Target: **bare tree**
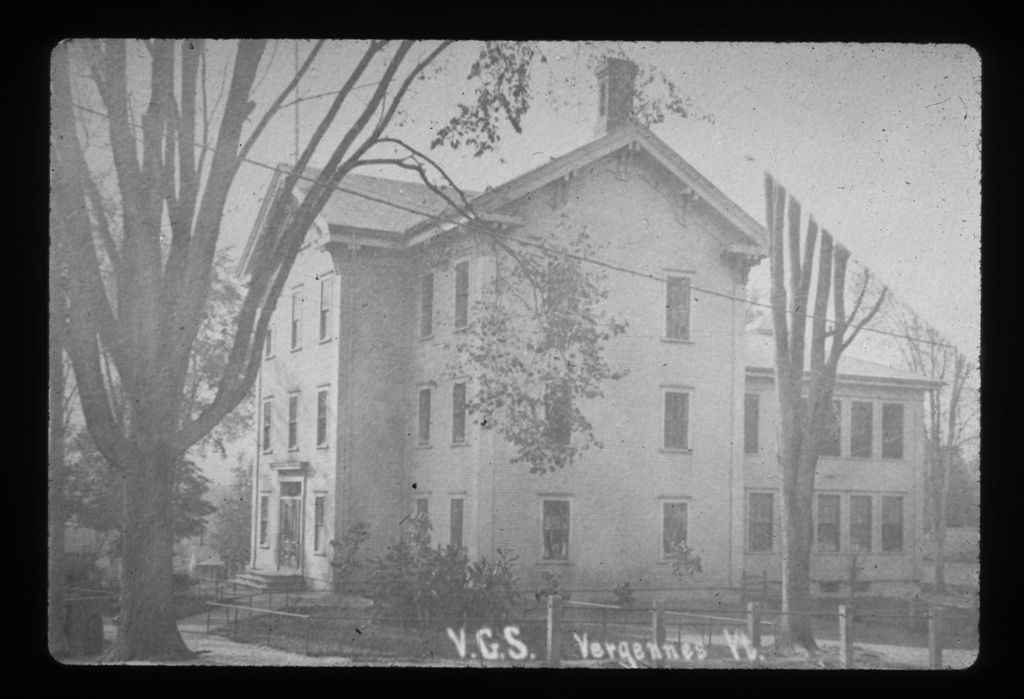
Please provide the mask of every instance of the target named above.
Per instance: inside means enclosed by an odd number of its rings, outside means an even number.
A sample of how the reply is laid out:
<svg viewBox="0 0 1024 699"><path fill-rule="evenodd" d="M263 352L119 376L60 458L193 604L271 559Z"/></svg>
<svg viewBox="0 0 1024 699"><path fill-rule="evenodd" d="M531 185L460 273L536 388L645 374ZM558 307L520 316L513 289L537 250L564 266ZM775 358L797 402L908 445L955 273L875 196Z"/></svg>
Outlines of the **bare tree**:
<svg viewBox="0 0 1024 699"><path fill-rule="evenodd" d="M976 428L977 404L966 391L977 368L963 353L948 343L939 332L905 304L889 303L884 314L897 337L896 342L906 365L911 371L942 383L929 391L926 404L925 434L926 488L931 536L934 548L935 588L938 593L945 592L945 538L951 467L963 447L977 437Z"/></svg>
<svg viewBox="0 0 1024 699"><path fill-rule="evenodd" d="M811 651L817 648L808 616L810 596L810 559L813 529L812 506L816 467L828 428L839 359L861 331L877 314L886 297L886 288L881 288L872 305L868 300L874 284L866 269L858 281L855 301L849 313L846 308L847 272L850 254L823 229L818 243L818 224L810 216L805 234L801 234L801 206L792 195L787 201L785 189L766 173L766 207L770 241L771 299L776 361L776 388L779 404L779 463L782 480L782 554L783 586L779 649L800 645ZM786 276L787 237L784 230L788 213L788 287ZM811 320L809 355L806 347L808 316ZM813 308L809 305L812 280L815 286ZM832 299L832 320L828 319L830 294Z"/></svg>

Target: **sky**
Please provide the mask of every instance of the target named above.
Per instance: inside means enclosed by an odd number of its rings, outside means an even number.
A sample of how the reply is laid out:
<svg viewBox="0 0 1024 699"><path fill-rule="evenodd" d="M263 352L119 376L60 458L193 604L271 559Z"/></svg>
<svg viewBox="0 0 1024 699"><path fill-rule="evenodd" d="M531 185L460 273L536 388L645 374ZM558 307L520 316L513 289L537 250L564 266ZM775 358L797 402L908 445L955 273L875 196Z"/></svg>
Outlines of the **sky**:
<svg viewBox="0 0 1024 699"><path fill-rule="evenodd" d="M707 120L671 118L652 130L757 221L764 221L764 174L769 171L854 257L968 356L977 356L980 343L980 58L970 47L959 45L710 43L544 43L537 46L547 59L533 75L533 102L518 134L505 127L497 150L479 157L446 148L428 150L434 134L473 93L466 74L481 45L464 41L454 45L425 80L414 84L390 133L433 156L462 188L477 190L500 184L592 140L597 112L596 60L606 52L623 51L643 68L653 67L672 80ZM267 165L294 162L296 136L308 138L330 103L330 97L311 99L278 113L248 157ZM222 243L239 253L254 222L272 174L265 168L243 163L228 199ZM365 48L365 42L329 41L300 85L299 94L306 98L339 89ZM294 74L313 42L271 41L260 67L255 91L256 118ZM335 143L373 86L371 69L323 142ZM235 43L213 41L209 49L211 86L223 82ZM752 272L750 284L767 290L767 259ZM366 169L361 172L408 180L408 172ZM147 90L145 70L137 72L140 92ZM326 159L329 149L314 156L314 165ZM412 54L422 57L429 47L417 47ZM210 87L211 104L217 100L217 87Z"/></svg>
<svg viewBox="0 0 1024 699"><path fill-rule="evenodd" d="M954 45L703 43L616 43L607 48L623 50L640 65L661 69L709 120L670 118L652 130L759 222L764 220L764 172L770 172L838 239L899 298L907 303L965 352L976 357L980 333L980 58L970 47ZM547 60L534 77L534 100L519 135L507 128L496 151L478 158L445 148L430 152L461 187L478 190L501 183L591 140L596 116L596 81L592 65L602 46L564 42L539 45ZM456 104L470 96L466 74L480 44L459 42L430 78L416 85L407 98L406 119L394 132L416 147L426 150L436 128L455 113ZM338 89L365 45L346 41L328 44L299 88L303 97ZM226 241L242 247L271 173L244 165L235 189ZM251 157L266 163L294 161L296 113L291 107L275 118ZM268 47L257 95L273 95L295 72L296 42L284 41ZM309 137L330 99L302 102L298 116L299 137ZM767 261L752 274L752 283L766 288ZM364 174L408 178L407 172L365 170ZM297 42L300 62L313 44Z"/></svg>

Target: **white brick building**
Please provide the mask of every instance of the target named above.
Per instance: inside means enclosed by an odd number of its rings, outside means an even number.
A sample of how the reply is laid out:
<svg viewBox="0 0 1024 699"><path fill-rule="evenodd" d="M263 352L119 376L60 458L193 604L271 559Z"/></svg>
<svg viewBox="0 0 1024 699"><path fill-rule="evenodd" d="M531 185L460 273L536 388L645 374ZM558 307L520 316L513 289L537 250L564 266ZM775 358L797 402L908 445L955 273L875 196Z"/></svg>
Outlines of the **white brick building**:
<svg viewBox="0 0 1024 699"><path fill-rule="evenodd" d="M569 588L610 588L628 579L634 588L676 586L663 547L682 537L701 556L704 572L688 585L738 589L746 571L778 579L779 485L774 452L774 410L770 347L744 329L746 273L766 255L767 231L651 132L628 121L631 65L613 60L607 64L596 140L483 194L472 193L472 205L497 234L521 237L543 233L556 216L584 225L606 259L637 274L608 273L606 311L630 324L627 332L608 343L608 363L628 370L628 377L604 385L605 398L582 407L604 445L559 472L532 476L525 465L510 465L511 449L493 429L482 428L459 409L473 378L445 379L454 345L496 263L490 248L462 230L443 230L433 218L445 205L422 185L353 175L345 178L310 234L277 309L260 380L252 568L258 573L301 575L314 588L331 584L331 543L357 521L370 526L369 556L381 555L407 515L427 510L438 542L461 541L473 557L508 548L519 557L518 574L529 586L551 571ZM839 453L820 464L813 577L826 584L843 579L851 548L870 547L859 559L862 580L914 581L920 573L922 435L920 402L929 383L900 371L850 359L840 365L837 397L842 403ZM456 253L440 259L427 251L436 236L450 237Z"/></svg>

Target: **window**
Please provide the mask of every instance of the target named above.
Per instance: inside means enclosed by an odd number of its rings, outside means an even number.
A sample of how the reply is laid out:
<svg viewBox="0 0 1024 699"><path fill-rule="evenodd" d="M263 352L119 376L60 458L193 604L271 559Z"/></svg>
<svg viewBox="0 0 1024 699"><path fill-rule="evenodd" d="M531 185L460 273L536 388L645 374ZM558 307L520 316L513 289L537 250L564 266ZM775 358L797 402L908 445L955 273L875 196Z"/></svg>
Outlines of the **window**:
<svg viewBox="0 0 1024 699"><path fill-rule="evenodd" d="M817 502L817 528L816 533L818 552L838 552L840 548L840 495L818 495Z"/></svg>
<svg viewBox="0 0 1024 699"><path fill-rule="evenodd" d="M456 329L461 329L467 327L468 323L469 279L469 265L468 261L464 261L457 264L455 268L455 307L454 324Z"/></svg>
<svg viewBox="0 0 1024 699"><path fill-rule="evenodd" d="M424 445L429 443L430 439L431 411L431 392L430 388L423 388L419 390L418 427L418 435L419 443Z"/></svg>
<svg viewBox="0 0 1024 699"><path fill-rule="evenodd" d="M268 398L263 400L262 413L262 448L264 452L269 452L272 448L272 400Z"/></svg>
<svg viewBox="0 0 1024 699"><path fill-rule="evenodd" d="M662 546L664 556L668 556L675 552L677 546L682 543L686 543L687 537L687 504L683 502L664 502L663 507Z"/></svg>
<svg viewBox="0 0 1024 699"><path fill-rule="evenodd" d="M453 385L452 406L452 439L453 443L462 443L466 441L466 383L456 383Z"/></svg>
<svg viewBox="0 0 1024 699"><path fill-rule="evenodd" d="M821 455L833 457L837 458L841 457L841 434L842 412L842 402L836 399L833 403L833 410L827 417L825 428L825 432L821 446Z"/></svg>
<svg viewBox="0 0 1024 699"><path fill-rule="evenodd" d="M773 548L773 525L774 521L773 502L773 493L749 493L748 519L749 523L749 550L753 552L770 552Z"/></svg>
<svg viewBox="0 0 1024 699"><path fill-rule="evenodd" d="M903 552L903 496L882 496L882 552Z"/></svg>
<svg viewBox="0 0 1024 699"><path fill-rule="evenodd" d="M259 504L259 546L267 546L269 539L269 504L270 498L269 494L261 494Z"/></svg>
<svg viewBox="0 0 1024 699"><path fill-rule="evenodd" d="M666 337L670 339L677 339L688 340L690 332L690 279L683 277L669 277L667 281L666 294Z"/></svg>
<svg viewBox="0 0 1024 699"><path fill-rule="evenodd" d="M316 443L318 447L326 446L328 439L327 435L328 421L328 399L329 389L319 389L317 395L317 410L316 433Z"/></svg>
<svg viewBox="0 0 1024 699"><path fill-rule="evenodd" d="M561 385L549 385L546 390L545 397L545 416L548 438L552 443L566 445L571 442L572 426L572 407L571 392L569 388Z"/></svg>
<svg viewBox="0 0 1024 699"><path fill-rule="evenodd" d="M332 276L326 276L320 280L320 298L319 321L319 337L320 341L324 341L328 340L331 332L330 313L332 302Z"/></svg>
<svg viewBox="0 0 1024 699"><path fill-rule="evenodd" d="M463 544L463 512L464 500L461 498L452 498L450 508L450 546L457 548L462 548Z"/></svg>
<svg viewBox="0 0 1024 699"><path fill-rule="evenodd" d="M326 544L325 515L326 496L318 494L314 498L314 552L322 554L325 552Z"/></svg>
<svg viewBox="0 0 1024 699"><path fill-rule="evenodd" d="M744 450L746 454L757 454L759 450L759 394L746 394L744 410L745 417L744 430Z"/></svg>
<svg viewBox="0 0 1024 699"><path fill-rule="evenodd" d="M851 405L851 457L858 458L871 458L873 437L872 433L873 413L873 407L872 403L853 401Z"/></svg>
<svg viewBox="0 0 1024 699"><path fill-rule="evenodd" d="M429 518L429 499L426 497L420 497L416 499L416 512L415 516L417 520L427 521Z"/></svg>
<svg viewBox="0 0 1024 699"><path fill-rule="evenodd" d="M298 394L291 394L288 400L288 450L294 450L298 448Z"/></svg>
<svg viewBox="0 0 1024 699"><path fill-rule="evenodd" d="M301 345L301 290L297 290L292 293L291 316L291 350L299 349Z"/></svg>
<svg viewBox="0 0 1024 699"><path fill-rule="evenodd" d="M271 358L273 355L273 325L268 325L265 337L264 356L266 358Z"/></svg>
<svg viewBox="0 0 1024 699"><path fill-rule="evenodd" d="M882 458L903 459L904 406L901 404L892 404L888 403L882 405Z"/></svg>
<svg viewBox="0 0 1024 699"><path fill-rule="evenodd" d="M427 274L422 277L421 283L420 314L420 335L424 338L433 335L433 274Z"/></svg>
<svg viewBox="0 0 1024 699"><path fill-rule="evenodd" d="M872 496L850 495L850 551L871 551L872 545Z"/></svg>
<svg viewBox="0 0 1024 699"><path fill-rule="evenodd" d="M568 560L569 554L569 522L570 504L567 500L544 500L542 504L543 554L544 560Z"/></svg>
<svg viewBox="0 0 1024 699"><path fill-rule="evenodd" d="M669 391L664 393L664 449L688 450L688 406L689 393Z"/></svg>
<svg viewBox="0 0 1024 699"><path fill-rule="evenodd" d="M606 113L607 91L607 82L605 78L601 78L599 84L599 116L604 116Z"/></svg>

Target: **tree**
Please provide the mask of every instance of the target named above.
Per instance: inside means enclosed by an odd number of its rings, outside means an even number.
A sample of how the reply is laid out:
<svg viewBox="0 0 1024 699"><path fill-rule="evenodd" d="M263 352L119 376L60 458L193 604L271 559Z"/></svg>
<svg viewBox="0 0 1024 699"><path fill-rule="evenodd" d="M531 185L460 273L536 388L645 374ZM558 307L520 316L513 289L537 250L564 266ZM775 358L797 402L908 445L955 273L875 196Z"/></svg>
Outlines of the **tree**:
<svg viewBox="0 0 1024 699"><path fill-rule="evenodd" d="M188 656L171 614L171 475L176 461L226 417L249 393L260 367L260 356L271 315L310 226L346 175L359 167L390 166L453 185L430 157L388 133L389 126L405 117L402 107L410 93L430 89L431 71L440 70L453 42L436 42L419 48L414 41L368 41L351 71L339 71L339 85L316 128L309 135L270 201L261 235L249 258L250 281L230 329L231 345L209 398L195 414L184 410L188 372L211 289L212 271L233 182L269 123L281 112L325 44L317 41L286 86L258 112L255 99L257 75L268 41L241 40L230 58L220 100L207 103L207 66L210 47L202 41L65 41L54 51L52 66L52 165L55 250L68 273L67 311L60 326L64 346L73 366L86 425L99 452L124 476L125 570L117 639L105 657L110 660L155 659ZM494 149L505 122L518 132L532 97L531 74L546 58L532 43L484 42L468 73L473 95L437 134L432 146L470 147L475 155ZM675 88L647 73L649 87L664 86L660 100L649 101L640 113L650 122L688 109ZM108 151L116 213L108 213L103 169L89 147L94 137ZM114 414L107 377L116 374L129 413L122 422ZM308 167L314 154L328 156L313 178ZM103 120L98 137L85 123L86 115ZM303 195L295 189L299 178L315 180ZM454 210L444 215L457 224L466 220ZM327 143L328 130L341 134Z"/></svg>
<svg viewBox="0 0 1024 699"><path fill-rule="evenodd" d="M601 382L620 379L625 373L613 370L603 358L604 343L625 331L626 323L605 317L598 304L608 295L601 285L602 276L585 266L584 259L594 253L585 229L573 226L564 217L553 231L526 239L527 247L512 248L508 243L492 237L496 275L478 303L465 340L459 344L452 376L473 375L477 390L467 402L467 410L485 425L492 425L516 449L511 463L526 463L531 473L544 473L564 467L591 446L602 447L580 406L580 401L602 397Z"/></svg>
<svg viewBox="0 0 1024 699"><path fill-rule="evenodd" d="M241 461L234 469L230 496L218 505L211 537L211 543L229 571L237 571L248 562L250 555L251 526L252 512L251 472L250 465Z"/></svg>
<svg viewBox="0 0 1024 699"><path fill-rule="evenodd" d="M855 302L849 314L846 309L846 276L850 253L822 228L819 246L817 222L810 216L805 236L801 236L801 206L793 196L788 197L788 228L789 280L787 289L785 220L787 216L785 189L766 173L766 217L770 235L771 302L776 361L775 382L779 405L779 463L782 480L782 578L782 612L778 648L783 649L798 644L811 651L817 648L808 616L785 613L808 611L810 598L810 558L813 532L812 509L814 482L818 459L827 436L839 358L877 313L887 296L885 287L874 293L872 276L865 270L860 276ZM811 321L809 357L806 344L809 301L812 280L816 281ZM876 300L865 313L866 301L873 292ZM832 319L828 319L830 294L832 299ZM814 269L815 255L819 266Z"/></svg>
<svg viewBox="0 0 1024 699"><path fill-rule="evenodd" d="M926 444L925 455L926 466L925 481L929 515L927 521L934 548L935 584L936 592L945 592L945 537L952 476L958 464L963 464L962 450L977 438L977 394L967 390L975 371L975 365L962 353L945 340L939 332L905 304L891 303L886 310L886 317L898 338L896 343L908 369L941 384L929 389L926 404L925 435Z"/></svg>

